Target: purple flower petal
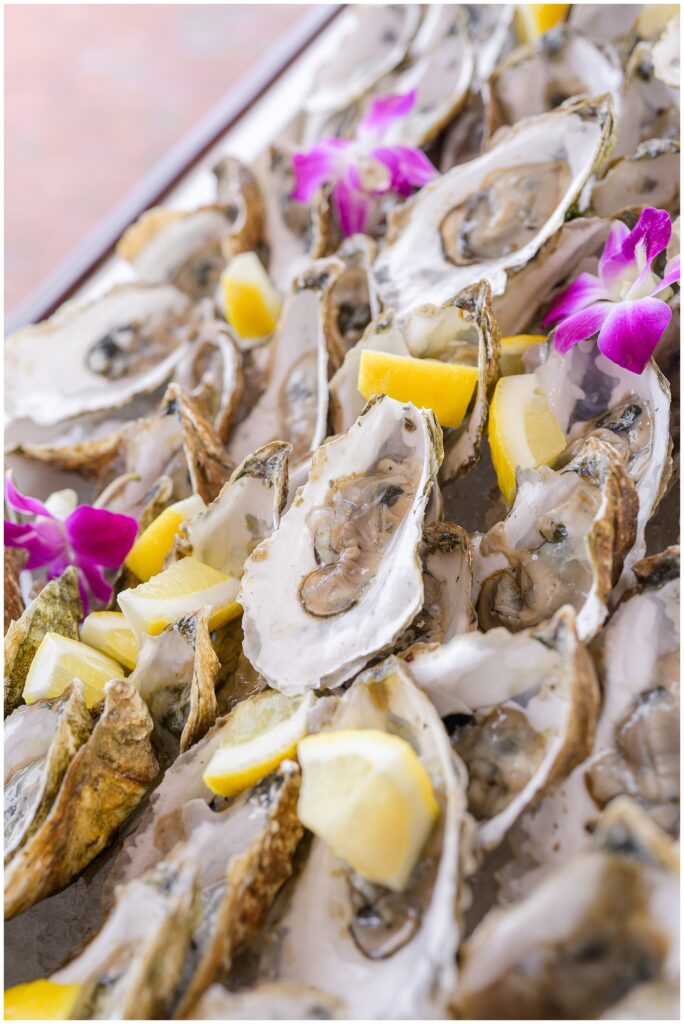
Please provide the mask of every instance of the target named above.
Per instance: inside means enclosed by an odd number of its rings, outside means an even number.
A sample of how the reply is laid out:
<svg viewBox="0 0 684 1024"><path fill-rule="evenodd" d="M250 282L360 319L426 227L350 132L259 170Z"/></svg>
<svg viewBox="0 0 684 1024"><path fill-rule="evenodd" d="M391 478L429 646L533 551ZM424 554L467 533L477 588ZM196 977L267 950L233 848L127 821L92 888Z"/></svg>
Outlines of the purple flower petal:
<svg viewBox="0 0 684 1024"><path fill-rule="evenodd" d="M30 556L24 565L25 569L40 568L53 563L64 551L66 547L66 538L63 524L59 520L42 518L33 523L20 525L5 521L5 531L4 540L5 546L14 548L19 547L24 548Z"/></svg>
<svg viewBox="0 0 684 1024"><path fill-rule="evenodd" d="M599 278L587 273L583 273L574 281L555 297L541 323L542 328L548 326L585 308L596 301L610 298Z"/></svg>
<svg viewBox="0 0 684 1024"><path fill-rule="evenodd" d="M599 302L566 318L556 329L554 333L554 345L560 352L565 353L574 345L591 337L599 331L614 305L608 302Z"/></svg>
<svg viewBox="0 0 684 1024"><path fill-rule="evenodd" d="M622 247L629 234L629 228L621 221L615 221L612 225L602 254L599 260L598 268L600 278L608 285L617 276L622 273L627 266L631 266L632 260L622 256Z"/></svg>
<svg viewBox="0 0 684 1024"><path fill-rule="evenodd" d="M338 181L334 187L332 197L342 231L345 237L364 231L370 208L370 199L361 192L356 190L348 180L343 178Z"/></svg>
<svg viewBox="0 0 684 1024"><path fill-rule="evenodd" d="M648 264L661 252L665 250L670 240L671 232L671 220L667 211L653 208L644 208L635 227L622 244L622 254L636 263L638 258L637 253L641 252L643 260Z"/></svg>
<svg viewBox="0 0 684 1024"><path fill-rule="evenodd" d="M325 183L336 179L339 174L341 153L352 144L348 140L328 139L314 146L307 152L293 154L293 164L296 182L291 198L297 201L304 202L308 201L317 189Z"/></svg>
<svg viewBox="0 0 684 1024"><path fill-rule="evenodd" d="M371 156L386 166L392 172L391 189L404 197L410 195L414 187L421 187L438 176L438 171L421 150L405 146L395 146L377 147L371 150Z"/></svg>
<svg viewBox="0 0 684 1024"><path fill-rule="evenodd" d="M373 135L380 137L389 126L396 120L406 116L414 106L418 90L414 89L404 94L391 94L377 99L373 101L367 113L358 126L357 137L361 138Z"/></svg>
<svg viewBox="0 0 684 1024"><path fill-rule="evenodd" d="M605 356L618 365L637 374L642 373L671 319L672 312L667 304L659 299L647 297L636 301L613 304L600 332L598 342L599 349Z"/></svg>
<svg viewBox="0 0 684 1024"><path fill-rule="evenodd" d="M79 564L85 559L110 568L116 568L121 565L134 543L138 529L137 521L132 517L85 505L76 508L65 521L66 532Z"/></svg>
<svg viewBox="0 0 684 1024"><path fill-rule="evenodd" d="M679 283L680 279L680 257L678 254L668 262L665 268L664 276L657 286L651 294L656 295L661 291L675 283Z"/></svg>
<svg viewBox="0 0 684 1024"><path fill-rule="evenodd" d="M78 567L85 577L89 588L95 598L103 603L108 604L111 599L113 592L113 588L106 580L102 572L94 562L86 558L79 558L77 562Z"/></svg>
<svg viewBox="0 0 684 1024"><path fill-rule="evenodd" d="M23 513L46 517L51 519L55 518L43 503L37 499L21 494L15 486L12 480L11 473L7 472L5 482L5 495L8 505L18 511Z"/></svg>

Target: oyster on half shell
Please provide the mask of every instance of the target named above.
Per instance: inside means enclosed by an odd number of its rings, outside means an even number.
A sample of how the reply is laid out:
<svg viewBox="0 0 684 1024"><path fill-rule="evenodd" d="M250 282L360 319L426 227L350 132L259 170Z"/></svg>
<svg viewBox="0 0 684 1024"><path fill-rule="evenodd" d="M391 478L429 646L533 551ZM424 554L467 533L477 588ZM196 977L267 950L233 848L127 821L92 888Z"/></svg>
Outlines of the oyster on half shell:
<svg viewBox="0 0 684 1024"><path fill-rule="evenodd" d="M487 533L475 539L473 564L474 594L481 629L503 626L514 632L526 626L535 625L552 615L562 605L571 604L577 612L577 630L580 640L589 640L598 630L608 614L608 600L635 539L638 504L637 492L614 446L597 437L587 437L565 468L555 471L544 466L537 470L517 470L518 488L515 501L506 519L492 527Z"/></svg>
<svg viewBox="0 0 684 1024"><path fill-rule="evenodd" d="M508 272L529 263L544 242L559 228L592 172L602 162L612 139L614 118L609 96L568 104L551 113L528 119L497 133L486 153L438 177L391 213L386 241L373 267L382 304L394 308L401 315L427 302L437 305L482 278L489 280L494 296L504 292Z"/></svg>
<svg viewBox="0 0 684 1024"><path fill-rule="evenodd" d="M310 477L279 524L278 530L255 550L246 564L238 598L243 607L244 651L251 664L273 687L289 693L322 686L337 686L360 670L373 656L390 647L423 607L424 593L419 553L425 510L441 458L441 433L432 412L380 396L372 400L348 433L323 445L314 453Z"/></svg>
<svg viewBox="0 0 684 1024"><path fill-rule="evenodd" d="M497 846L518 818L587 756L591 748L599 702L599 692L591 657L577 638L574 610L564 606L548 624L515 634L499 628L483 633L471 633L453 637L449 642L410 649L404 655L411 677L426 692L442 717L458 716L450 727L452 743L469 772L468 802L470 811L478 822L474 843L483 850Z"/></svg>
<svg viewBox="0 0 684 1024"><path fill-rule="evenodd" d="M391 658L358 678L341 698L329 729L377 729L398 735L411 744L428 771L441 812L405 890L400 894L363 880L340 860L322 840L314 838L301 870L284 889L260 935L235 962L229 982L247 1004L275 982L310 986L342 1002L345 1018L444 1018L456 983L455 957L460 938L460 918L465 894L462 877L470 862L470 821L465 808L465 771L450 747L446 731L429 699L412 683L400 661Z"/></svg>

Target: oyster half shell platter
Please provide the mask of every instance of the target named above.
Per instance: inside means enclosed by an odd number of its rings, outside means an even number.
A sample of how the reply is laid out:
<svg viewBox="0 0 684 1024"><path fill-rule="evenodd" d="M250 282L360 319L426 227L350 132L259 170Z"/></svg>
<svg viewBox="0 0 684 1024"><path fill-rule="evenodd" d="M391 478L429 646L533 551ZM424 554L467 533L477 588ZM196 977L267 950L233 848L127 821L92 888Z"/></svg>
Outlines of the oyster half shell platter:
<svg viewBox="0 0 684 1024"><path fill-rule="evenodd" d="M126 226L113 251L46 318L11 331L5 343L5 1010L7 1019L679 1019L679 9L677 5L407 5L320 8L307 45L158 202Z"/></svg>

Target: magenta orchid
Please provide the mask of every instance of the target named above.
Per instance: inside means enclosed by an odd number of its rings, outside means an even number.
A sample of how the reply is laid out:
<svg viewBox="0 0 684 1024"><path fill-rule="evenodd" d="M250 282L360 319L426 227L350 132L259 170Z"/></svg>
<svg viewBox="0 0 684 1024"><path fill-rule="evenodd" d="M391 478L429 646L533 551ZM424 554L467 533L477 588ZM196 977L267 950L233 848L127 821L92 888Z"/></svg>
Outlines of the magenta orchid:
<svg viewBox="0 0 684 1024"><path fill-rule="evenodd" d="M598 334L598 349L609 359L618 365L637 374L642 373L670 322L672 313L667 303L657 296L680 280L680 257L675 255L666 265L662 279L651 269L654 259L667 248L671 234L671 219L665 210L645 208L632 232L619 220L613 224L598 265L598 276L583 272L554 299L541 326L556 324L553 341L559 351L566 352L574 345Z"/></svg>
<svg viewBox="0 0 684 1024"><path fill-rule="evenodd" d="M78 569L80 590L85 614L89 609L91 596L104 603L109 603L114 590L103 574L102 568L114 569L120 567L135 541L139 524L134 518L88 505L76 505L76 496L74 491L57 492L45 502L19 493L8 472L6 477L5 496L8 505L23 516L33 516L33 522L17 523L4 520L4 543L6 547L26 549L29 556L24 565L25 569L47 569L47 578L51 579L62 574L70 564Z"/></svg>
<svg viewBox="0 0 684 1024"><path fill-rule="evenodd" d="M375 100L358 127L355 139L328 138L314 145L309 151L295 154L293 158L296 186L291 196L296 201L307 202L322 184L333 184L332 199L344 236L365 230L374 197L392 192L404 198L437 176L437 170L420 149L402 145L382 145L382 138L391 124L409 113L416 101L416 89L404 94L393 94Z"/></svg>

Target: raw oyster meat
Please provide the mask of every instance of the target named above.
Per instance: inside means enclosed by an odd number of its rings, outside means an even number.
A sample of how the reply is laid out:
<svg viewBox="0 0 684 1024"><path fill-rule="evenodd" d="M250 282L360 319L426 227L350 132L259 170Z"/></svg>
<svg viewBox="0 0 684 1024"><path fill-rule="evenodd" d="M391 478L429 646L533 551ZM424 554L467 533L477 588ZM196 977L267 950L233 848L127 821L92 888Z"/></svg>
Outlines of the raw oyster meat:
<svg viewBox="0 0 684 1024"><path fill-rule="evenodd" d="M513 631L542 622L564 604L571 604L577 612L577 632L581 640L588 640L597 632L608 614L608 599L620 575L625 558L635 541L638 500L636 490L614 446L591 435L581 444L571 462L557 472L544 466L537 470L517 470L518 491L509 516L476 540L473 564L474 594L481 629L503 626Z"/></svg>
<svg viewBox="0 0 684 1024"><path fill-rule="evenodd" d="M158 765L151 748L152 721L142 699L133 686L122 680L109 682L105 688L104 705L92 732L71 759L51 806L38 827L14 853L5 869L5 918L11 917L65 886L104 848L115 832L137 806L157 774Z"/></svg>
<svg viewBox="0 0 684 1024"><path fill-rule="evenodd" d="M550 623L516 634L501 629L455 636L449 642L411 649L404 654L412 678L426 692L442 717L458 716L452 732L452 744L469 771L468 808L477 821L476 846L487 849L498 845L516 820L591 751L599 700L598 688L591 658L576 636L574 611L566 606L558 611Z"/></svg>
<svg viewBox="0 0 684 1024"><path fill-rule="evenodd" d="M602 818L591 847L541 883L530 896L508 908L491 911L465 945L458 1005L464 1017L497 1019L514 1015L531 1019L578 1018L597 1014L616 1002L636 984L651 979L674 979L679 965L678 890L679 858L672 842L626 797L610 805Z"/></svg>
<svg viewBox="0 0 684 1024"><path fill-rule="evenodd" d="M285 982L310 986L343 1003L345 1018L444 1018L453 995L456 981L455 955L460 935L460 917L464 896L462 874L469 862L470 820L465 809L465 773L459 760L452 753L444 727L427 697L412 683L399 661L391 659L357 679L340 700L330 729L379 729L399 735L413 745L430 775L441 814L404 893L395 893L364 881L348 869L323 842L314 838L301 871L287 887L262 933L234 966L230 988L256 988L240 994L248 1003L253 996L262 1001L265 986Z"/></svg>
<svg viewBox="0 0 684 1024"><path fill-rule="evenodd" d="M40 425L52 425L82 414L121 408L138 396L152 392L168 380L184 350L184 332L189 300L178 290L168 285L149 286L129 284L115 287L103 297L83 305L69 304L44 323L22 329L6 341L6 412L11 419L27 418ZM59 352L59 360L45 358L47 352Z"/></svg>
<svg viewBox="0 0 684 1024"><path fill-rule="evenodd" d="M374 271L381 300L403 314L428 301L438 305L463 288L483 278L489 281L494 296L504 292L508 272L529 262L543 244L559 227L593 171L605 157L613 135L614 116L609 97L594 100L581 100L550 113L527 119L496 134L487 152L437 178L391 213L386 243L376 259Z"/></svg>
<svg viewBox="0 0 684 1024"><path fill-rule="evenodd" d="M440 432L433 413L381 396L370 401L348 434L327 443L315 452L310 477L281 521L277 532L260 544L246 563L238 599L243 606L244 652L256 670L275 688L288 692L341 684L396 640L422 608L424 597L422 575L418 554L426 505L442 455Z"/></svg>

